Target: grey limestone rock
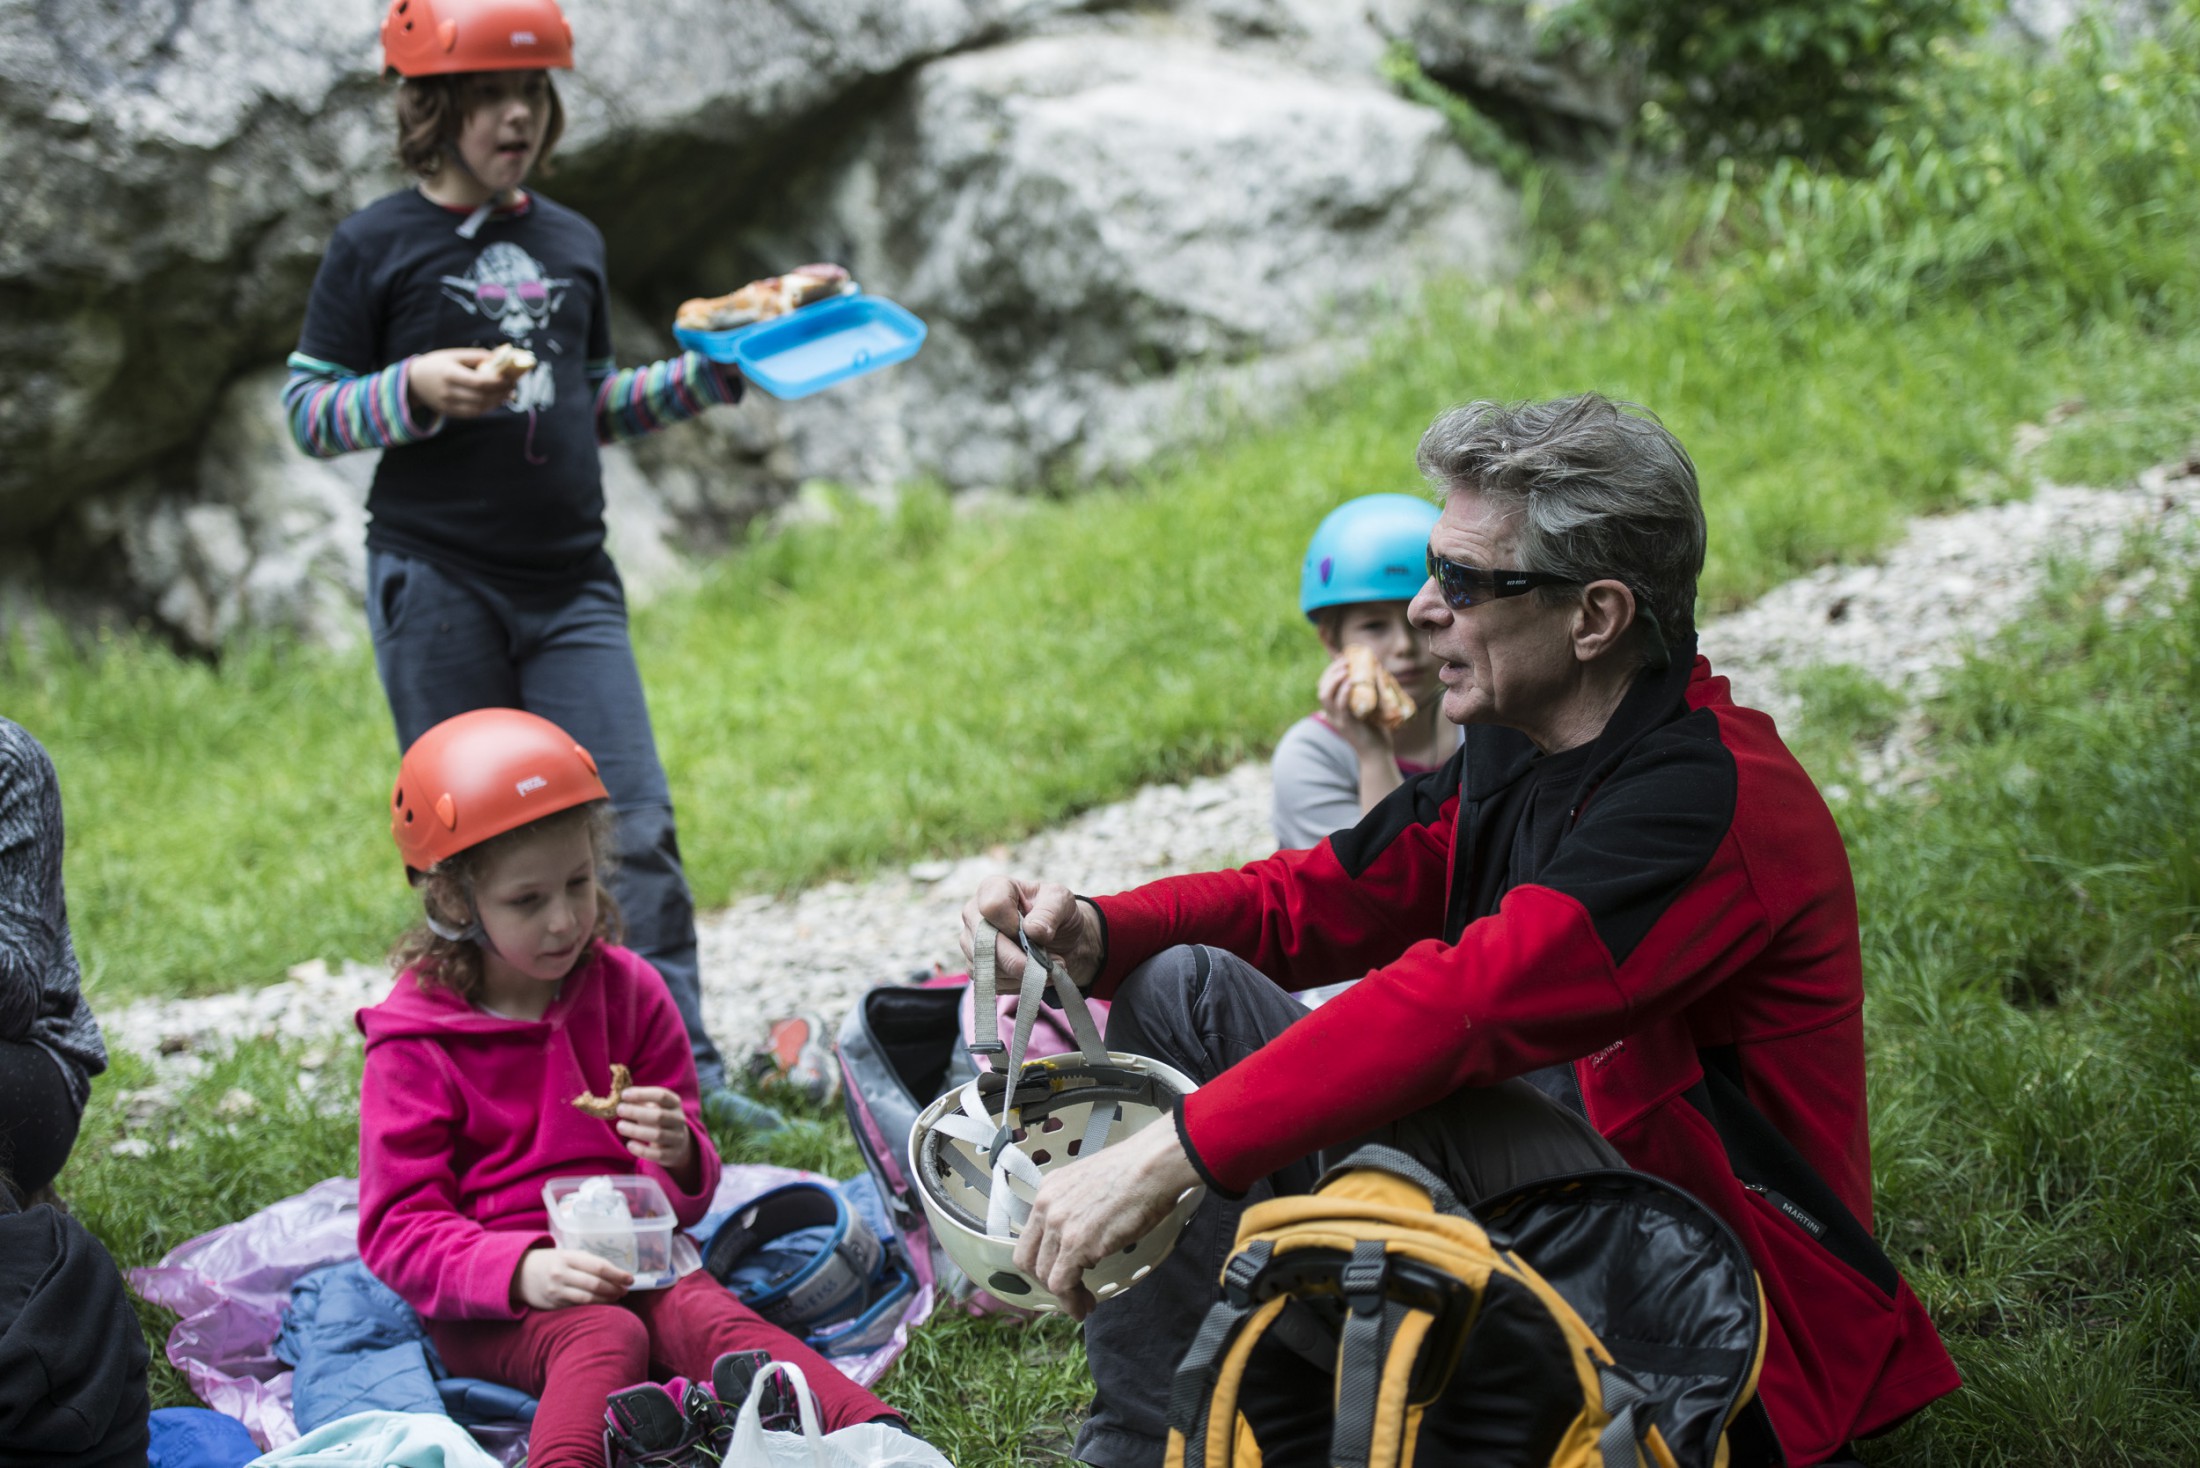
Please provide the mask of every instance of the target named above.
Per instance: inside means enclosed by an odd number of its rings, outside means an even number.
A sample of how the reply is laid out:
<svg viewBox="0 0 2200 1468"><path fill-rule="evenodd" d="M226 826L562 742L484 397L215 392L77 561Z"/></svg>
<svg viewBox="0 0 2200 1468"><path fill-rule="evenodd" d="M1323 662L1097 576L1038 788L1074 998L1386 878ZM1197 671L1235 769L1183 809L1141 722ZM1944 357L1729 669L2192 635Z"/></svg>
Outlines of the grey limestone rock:
<svg viewBox="0 0 2200 1468"><path fill-rule="evenodd" d="M1499 275L1511 263L1516 203L1495 176L1464 158L1436 114L1395 97L1373 78L1332 79L1157 25L1032 38L931 62L777 215L738 243L758 252L845 257L866 285L910 306L931 328L923 353L907 366L785 410L800 460L812 471L869 483L928 473L954 486L1023 484L1054 474L1079 479L1120 469L1200 430L1219 411L1253 410L1348 360L1371 319L1412 299L1432 277Z"/></svg>
<svg viewBox="0 0 2200 1468"><path fill-rule="evenodd" d="M351 210L401 182L392 161L389 86L378 77L378 0L0 0L0 530L46 524L76 495L185 451L199 439L220 389L238 371L280 358L294 340L308 287L330 229ZM547 186L605 222L617 269L647 272L692 246L738 209L764 166L800 144L804 127L914 63L1074 6L1063 0L653 0L568 0L583 67L563 81L571 115L560 175Z"/></svg>
<svg viewBox="0 0 2200 1468"><path fill-rule="evenodd" d="M365 630L358 606L364 590L364 486L359 477L302 455L292 443L278 397L282 369L264 369L239 379L219 398L191 480L179 487L148 474L93 498L78 511L82 537L95 552L107 547L112 565L171 633L190 646L215 648L247 628L284 628L326 645L351 642Z"/></svg>

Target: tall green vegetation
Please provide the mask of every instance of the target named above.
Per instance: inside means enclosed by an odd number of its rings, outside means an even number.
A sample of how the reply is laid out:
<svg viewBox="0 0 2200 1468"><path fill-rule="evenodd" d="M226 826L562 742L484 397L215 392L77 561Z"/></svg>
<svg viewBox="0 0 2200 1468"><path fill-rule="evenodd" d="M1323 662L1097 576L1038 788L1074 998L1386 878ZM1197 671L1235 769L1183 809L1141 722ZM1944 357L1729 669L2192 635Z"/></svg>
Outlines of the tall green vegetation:
<svg viewBox="0 0 2200 1468"><path fill-rule="evenodd" d="M2067 585L2005 639L1994 659L1973 664L1934 712L1947 771L1928 800L1867 803L1845 810L1865 927L1875 1166L1882 1234L1949 1341L1968 1386L1897 1435L1873 1460L1904 1464L2184 1464L2200 1459L2200 1249L2200 846L2191 819L2200 802L2200 602L2187 591L2162 614L2118 622L2104 610L2100 584Z"/></svg>
<svg viewBox="0 0 2200 1468"><path fill-rule="evenodd" d="M1927 68L1932 42L1975 29L1986 13L1980 0L1735 0L1699 5L1670 4L1663 0L1579 0L1558 10L1550 27L1563 35L1597 41L1641 67L1646 91L1645 122L1654 142L1669 142L1692 156L1798 156L1818 161L1847 162L1866 149L1908 83Z"/></svg>

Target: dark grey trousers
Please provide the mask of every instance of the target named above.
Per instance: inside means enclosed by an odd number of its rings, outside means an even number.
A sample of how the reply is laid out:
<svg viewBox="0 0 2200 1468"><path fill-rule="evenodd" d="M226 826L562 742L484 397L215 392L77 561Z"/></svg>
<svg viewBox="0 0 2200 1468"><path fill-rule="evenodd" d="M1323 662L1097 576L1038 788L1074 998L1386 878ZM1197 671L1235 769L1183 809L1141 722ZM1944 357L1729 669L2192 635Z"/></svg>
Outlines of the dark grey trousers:
<svg viewBox="0 0 2200 1468"><path fill-rule="evenodd" d="M1218 1273L1233 1248L1241 1212L1266 1198L1310 1191L1326 1167L1317 1153L1277 1170L1235 1201L1210 1193L1168 1258L1141 1285L1094 1309L1084 1330L1096 1402L1075 1447L1076 1458L1101 1468L1158 1468L1165 1456L1167 1406L1173 1374L1217 1292ZM1291 995L1237 957L1213 948L1180 946L1157 955L1127 976L1110 1011L1106 1039L1110 1049L1150 1056L1204 1083L1260 1048L1308 1012ZM1465 1089L1338 1149L1338 1158L1361 1143L1384 1143L1420 1159L1470 1203L1539 1177L1626 1164L1588 1122L1523 1080Z"/></svg>
<svg viewBox="0 0 2200 1468"><path fill-rule="evenodd" d="M623 588L607 557L599 574L540 592L516 593L409 556L377 550L369 555L367 608L377 666L402 750L437 722L482 707L515 707L540 715L567 731L595 759L617 815L618 865L610 884L625 919L628 945L661 973L686 1027L704 1093L724 1085L724 1064L702 1021L695 912L681 862L668 784L659 760L629 633Z"/></svg>

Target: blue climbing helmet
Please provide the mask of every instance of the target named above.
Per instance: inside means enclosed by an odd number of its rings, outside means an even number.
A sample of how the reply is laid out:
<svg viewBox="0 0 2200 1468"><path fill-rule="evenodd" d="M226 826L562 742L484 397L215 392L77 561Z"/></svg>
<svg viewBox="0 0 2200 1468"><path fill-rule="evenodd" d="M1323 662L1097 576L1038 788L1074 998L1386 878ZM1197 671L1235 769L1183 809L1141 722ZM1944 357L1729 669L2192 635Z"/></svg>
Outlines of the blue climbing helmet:
<svg viewBox="0 0 2200 1468"><path fill-rule="evenodd" d="M1414 495L1386 493L1358 497L1334 509L1323 519L1309 543L1302 570L1299 607L1309 618L1321 608L1358 603L1411 600L1426 580L1426 547L1440 512L1437 506Z"/></svg>
<svg viewBox="0 0 2200 1468"><path fill-rule="evenodd" d="M796 1335L824 1356L855 1354L875 1349L890 1340L917 1287L893 1240L883 1240L835 1186L802 1179L768 1191L738 1208L715 1232L703 1251L704 1268L764 1319Z"/></svg>

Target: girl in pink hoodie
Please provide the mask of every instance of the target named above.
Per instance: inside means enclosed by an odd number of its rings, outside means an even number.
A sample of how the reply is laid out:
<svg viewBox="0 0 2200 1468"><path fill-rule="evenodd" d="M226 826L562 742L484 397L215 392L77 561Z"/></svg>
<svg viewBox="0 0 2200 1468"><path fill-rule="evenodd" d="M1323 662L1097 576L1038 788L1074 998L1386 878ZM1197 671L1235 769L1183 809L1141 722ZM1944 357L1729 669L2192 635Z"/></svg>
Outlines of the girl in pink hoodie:
<svg viewBox="0 0 2200 1468"><path fill-rule="evenodd" d="M506 1383L542 1399L531 1435L530 1468L599 1468L607 1393L676 1374L708 1380L721 1353L760 1349L804 1368L829 1429L898 1416L791 1335L761 1319L709 1275L697 1270L666 1290L632 1291L633 1276L594 1254L554 1247L540 1192L552 1176L635 1173L656 1180L685 1227L707 1212L722 1166L700 1119L697 1079L685 1029L659 974L633 952L612 943L618 916L599 880L611 808L592 759L553 723L516 709L481 709L432 727L406 752L392 800L392 828L425 907L425 925L398 945L399 976L386 1000L357 1014L366 1049L361 1101L359 1246L366 1267L416 1308L450 1371ZM577 1109L574 1098L609 1087L614 1063L632 1072L613 1121Z"/></svg>

